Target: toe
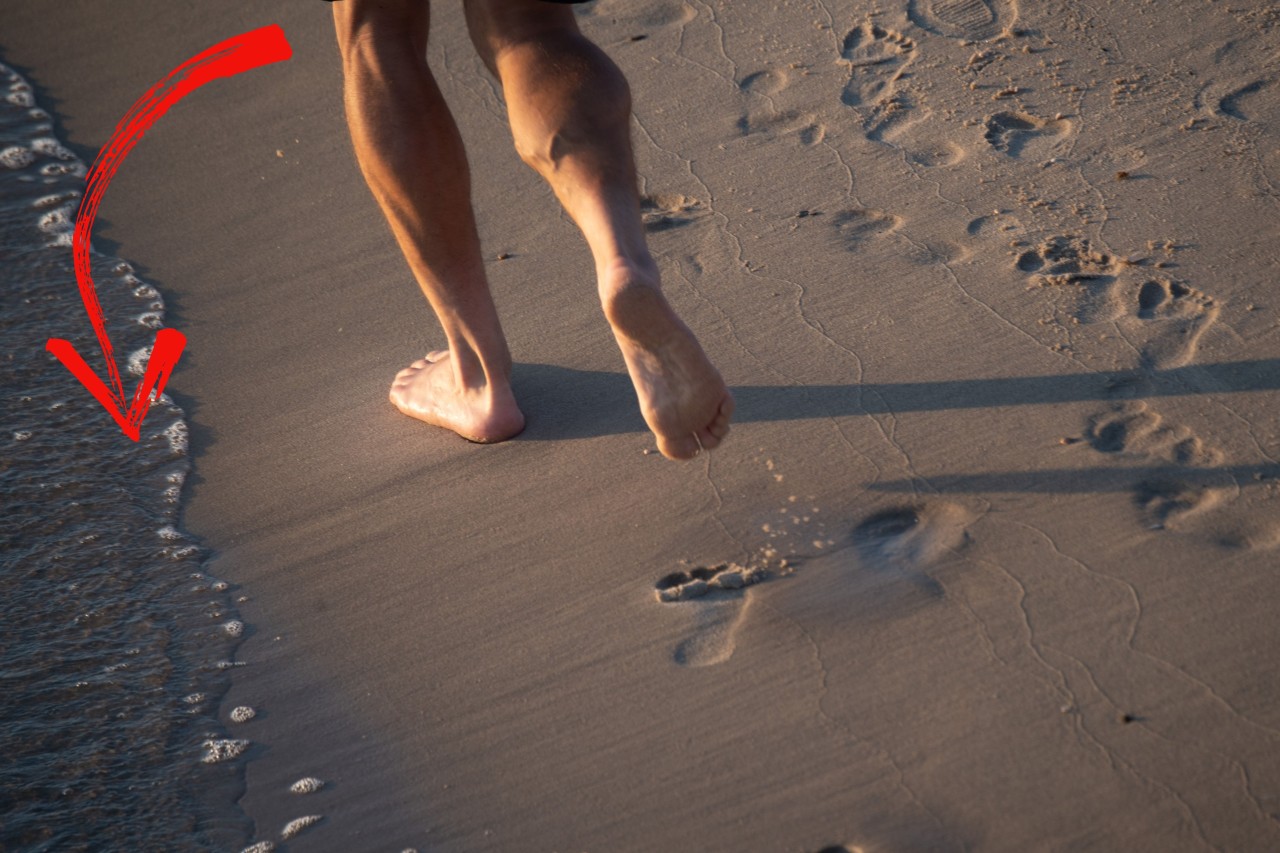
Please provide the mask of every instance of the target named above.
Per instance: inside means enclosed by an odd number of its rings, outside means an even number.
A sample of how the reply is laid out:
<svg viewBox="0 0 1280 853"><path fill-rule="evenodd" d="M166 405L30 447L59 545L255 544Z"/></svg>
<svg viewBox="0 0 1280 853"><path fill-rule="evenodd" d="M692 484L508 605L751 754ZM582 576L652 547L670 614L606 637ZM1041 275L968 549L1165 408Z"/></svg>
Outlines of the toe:
<svg viewBox="0 0 1280 853"><path fill-rule="evenodd" d="M697 456L701 448L698 439L691 434L672 439L668 439L661 436L656 437L660 452L668 458L676 460L689 460Z"/></svg>

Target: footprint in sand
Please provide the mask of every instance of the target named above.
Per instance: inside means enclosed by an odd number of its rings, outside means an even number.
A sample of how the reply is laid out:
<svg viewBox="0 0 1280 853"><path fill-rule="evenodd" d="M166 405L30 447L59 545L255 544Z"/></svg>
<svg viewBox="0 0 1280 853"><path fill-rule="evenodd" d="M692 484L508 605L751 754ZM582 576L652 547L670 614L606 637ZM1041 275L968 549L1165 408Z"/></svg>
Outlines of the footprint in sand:
<svg viewBox="0 0 1280 853"><path fill-rule="evenodd" d="M1142 482L1134 490L1134 501L1149 529L1177 529L1183 522L1222 504L1228 495L1226 489L1203 485L1194 485L1174 480L1152 480Z"/></svg>
<svg viewBox="0 0 1280 853"><path fill-rule="evenodd" d="M756 136L768 141L794 136L802 145L809 146L817 145L826 138L826 127L814 114L791 111L775 111L770 107L762 110L748 110L739 118L737 126L742 136Z"/></svg>
<svg viewBox="0 0 1280 853"><path fill-rule="evenodd" d="M999 35L1012 26L1017 17L1018 7L1015 0L911 0L908 5L908 15L912 22L930 32L952 38L975 41L990 39Z"/></svg>
<svg viewBox="0 0 1280 853"><path fill-rule="evenodd" d="M916 43L904 34L866 22L849 31L843 40L839 63L849 68L849 78L841 94L841 102L855 109L866 139L900 149L911 165L929 168L951 165L966 157L965 149L948 138L935 133L935 138L923 138L919 132L911 132L929 118L931 111L921 103L917 94L900 84L909 77L908 68L916 57Z"/></svg>
<svg viewBox="0 0 1280 853"><path fill-rule="evenodd" d="M1129 267L1110 253L1094 249L1088 239L1066 235L1048 238L1035 248L1022 252L1015 261L1016 268L1030 277L1037 285L1058 288L1057 292L1074 297L1073 317L1081 323L1117 323L1125 338L1138 350L1142 366L1147 369L1164 369L1186 365L1194 358L1201 338L1217 319L1220 309L1209 296L1181 282L1166 278L1150 278L1137 284L1120 276ZM986 225L975 219L974 223L981 229Z"/></svg>
<svg viewBox="0 0 1280 853"><path fill-rule="evenodd" d="M1014 158L1020 158L1025 152L1042 154L1065 139L1071 132L1073 125L1068 119L1045 120L1024 113L1003 112L990 116L986 121L984 138L994 149Z"/></svg>
<svg viewBox="0 0 1280 853"><path fill-rule="evenodd" d="M732 656L736 643L736 635L748 608L749 600L745 593L747 587L766 579L767 573L764 569L742 567L735 564L722 564L714 567L699 567L666 575L655 584L655 595L660 602L690 609L694 624L690 636L679 644L673 654L673 660L681 666L700 667L722 663Z"/></svg>
<svg viewBox="0 0 1280 853"><path fill-rule="evenodd" d="M855 527L852 539L856 551L864 564L877 568L922 569L960 550L969 540L967 525L972 519L971 513L960 505L941 502L889 508L874 514Z"/></svg>
<svg viewBox="0 0 1280 853"><path fill-rule="evenodd" d="M1248 121L1250 117L1244 108L1250 97L1258 93L1272 82L1267 80L1257 80L1245 85L1234 88L1216 99L1215 113L1241 121Z"/></svg>
<svg viewBox="0 0 1280 853"><path fill-rule="evenodd" d="M830 220L849 251L857 251L868 241L892 233L901 227L903 220L898 216L879 210L856 208L835 211Z"/></svg>
<svg viewBox="0 0 1280 853"><path fill-rule="evenodd" d="M1142 283L1129 303L1129 311L1121 326L1129 336L1142 338L1139 344L1143 367L1161 369L1184 366L1194 359L1201 337L1216 321L1220 310L1212 298L1182 282L1166 279L1152 279Z"/></svg>
<svg viewBox="0 0 1280 853"><path fill-rule="evenodd" d="M841 56L851 70L851 77L840 98L845 105L856 106L873 102L891 94L905 67L910 63L915 46L912 40L900 33L889 31L870 23L865 23L848 32L843 42Z"/></svg>
<svg viewBox="0 0 1280 853"><path fill-rule="evenodd" d="M659 193L645 196L641 199L641 213L643 225L646 231L653 232L663 231L687 225L694 221L704 212L702 203L697 199L677 193Z"/></svg>
<svg viewBox="0 0 1280 853"><path fill-rule="evenodd" d="M841 95L841 102L856 109L865 135L870 140L892 145L909 128L927 117L928 111L921 108L916 97L899 86L906 75L906 69L914 59L915 43L903 34L865 22L847 33L842 46L840 62L850 68L850 78Z"/></svg>
<svg viewBox="0 0 1280 853"><path fill-rule="evenodd" d="M1187 428L1166 425L1162 416L1149 410L1144 402L1122 404L1091 418L1083 438L1093 449L1103 453L1136 456L1184 466L1208 467L1221 462L1221 453L1209 446Z"/></svg>
<svg viewBox="0 0 1280 853"><path fill-rule="evenodd" d="M787 88L788 78L785 72L774 69L766 69L746 75L738 86L748 96L747 107L738 119L737 126L741 135L763 137L766 141L787 137L796 137L804 146L812 146L822 142L826 135L826 127L815 114L777 109L772 98Z"/></svg>
<svg viewBox="0 0 1280 853"><path fill-rule="evenodd" d="M1054 289L1055 297L1070 300L1074 303L1068 310L1079 322L1090 323L1114 320L1121 312L1111 295L1121 263L1109 253L1094 249L1088 239L1068 235L1048 238L1035 248L1022 252L1015 261L1016 268L1029 276L1035 285Z"/></svg>

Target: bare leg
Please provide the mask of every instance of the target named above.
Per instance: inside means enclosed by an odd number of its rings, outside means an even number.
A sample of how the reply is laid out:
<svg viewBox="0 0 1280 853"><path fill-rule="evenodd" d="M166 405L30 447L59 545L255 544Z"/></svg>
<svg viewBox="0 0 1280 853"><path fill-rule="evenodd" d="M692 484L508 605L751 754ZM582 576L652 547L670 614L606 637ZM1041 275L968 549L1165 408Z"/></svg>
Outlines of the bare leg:
<svg viewBox="0 0 1280 853"><path fill-rule="evenodd" d="M674 312L661 292L658 270L648 250L643 233L630 135L630 92L622 72L600 49L579 33L571 10L535 0L476 0L465 4L472 39L483 59L502 82L516 147L522 158L548 181L564 207L583 232L595 260L600 298L636 389L642 413L666 457L685 459L717 446L727 436L734 400L692 333Z"/></svg>
<svg viewBox="0 0 1280 853"><path fill-rule="evenodd" d="M399 373L391 389L390 399L402 412L479 442L502 441L520 432L525 424L510 387L511 359L485 276L477 232L470 204L470 180L465 151L456 126L425 60L430 15L425 0L346 0L332 7L345 76L344 94L347 117L359 165L418 282L446 333L449 350L431 353Z"/></svg>

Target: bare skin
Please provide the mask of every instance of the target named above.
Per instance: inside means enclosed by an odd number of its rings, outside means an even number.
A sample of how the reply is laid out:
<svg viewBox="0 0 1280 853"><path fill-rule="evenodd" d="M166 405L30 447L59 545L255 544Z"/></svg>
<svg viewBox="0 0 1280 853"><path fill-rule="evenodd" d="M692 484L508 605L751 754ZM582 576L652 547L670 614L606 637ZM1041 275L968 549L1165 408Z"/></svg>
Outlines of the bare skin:
<svg viewBox="0 0 1280 853"><path fill-rule="evenodd" d="M645 245L630 140L630 93L623 75L604 53L579 33L571 9L536 0L466 0L465 8L473 45L504 88L515 145L522 158L545 178L583 233L596 261L598 294L636 390L641 411L664 456L685 460L719 445L728 433L734 403L721 377L662 294L658 270ZM431 353L398 373L390 400L404 413L477 442L499 442L520 433L525 423L510 386L511 358L486 281L470 201L469 171L459 134L424 58L430 13L424 0L345 0L333 7L344 64L347 113L359 164L447 338L449 349Z"/></svg>

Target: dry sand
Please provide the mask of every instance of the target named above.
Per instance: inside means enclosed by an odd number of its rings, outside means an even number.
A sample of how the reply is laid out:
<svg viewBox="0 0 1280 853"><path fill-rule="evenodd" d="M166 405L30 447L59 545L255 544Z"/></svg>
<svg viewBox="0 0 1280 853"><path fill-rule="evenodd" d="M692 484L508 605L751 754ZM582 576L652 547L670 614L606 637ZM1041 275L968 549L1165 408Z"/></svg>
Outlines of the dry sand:
<svg viewBox="0 0 1280 853"><path fill-rule="evenodd" d="M740 413L726 447L689 465L656 456L593 296L590 259L573 227L511 148L499 93L468 47L457 3L436 3L430 57L470 145L479 221L530 427L516 442L481 448L398 415L384 398L394 372L442 341L355 167L341 114L340 72L324 3L8 2L0 48L61 117L60 134L90 160L130 103L165 72L217 40L278 21L296 50L293 60L208 86L176 107L139 146L108 192L95 240L138 266L163 292L190 345L170 388L191 416L195 471L184 523L216 552L209 571L238 585L249 633L225 711L248 703L260 713L234 730L253 741L243 802L257 840L275 838L292 818L325 815L288 845L295 850L714 851L1136 849L1280 850L1280 295L1280 11L1262 0L1082 3L961 0L752 3L602 0L581 9L581 24L631 76L636 102L635 138L656 251L670 296L734 386ZM654 584L675 570L730 563L774 566L767 582L670 604L657 601ZM303 798L287 787L306 775L328 784ZM228 850L248 842L239 825L219 830Z"/></svg>

